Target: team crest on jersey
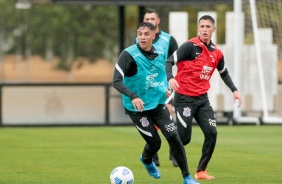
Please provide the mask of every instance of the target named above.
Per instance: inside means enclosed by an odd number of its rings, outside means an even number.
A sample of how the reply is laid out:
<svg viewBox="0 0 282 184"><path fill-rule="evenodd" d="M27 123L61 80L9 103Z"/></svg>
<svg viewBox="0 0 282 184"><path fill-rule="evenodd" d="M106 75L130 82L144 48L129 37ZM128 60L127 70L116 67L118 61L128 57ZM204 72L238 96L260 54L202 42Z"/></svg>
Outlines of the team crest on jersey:
<svg viewBox="0 0 282 184"><path fill-rule="evenodd" d="M147 117L142 117L140 120L142 126L144 127L148 127L149 124L149 120L148 122Z"/></svg>
<svg viewBox="0 0 282 184"><path fill-rule="evenodd" d="M214 56L212 55L210 55L211 61L212 62L214 63L215 61Z"/></svg>
<svg viewBox="0 0 282 184"><path fill-rule="evenodd" d="M185 107L183 110L183 114L186 118L187 117L191 115L191 109L189 107Z"/></svg>
<svg viewBox="0 0 282 184"><path fill-rule="evenodd" d="M157 70L157 69L155 65L151 65L150 70L150 71L154 71Z"/></svg>

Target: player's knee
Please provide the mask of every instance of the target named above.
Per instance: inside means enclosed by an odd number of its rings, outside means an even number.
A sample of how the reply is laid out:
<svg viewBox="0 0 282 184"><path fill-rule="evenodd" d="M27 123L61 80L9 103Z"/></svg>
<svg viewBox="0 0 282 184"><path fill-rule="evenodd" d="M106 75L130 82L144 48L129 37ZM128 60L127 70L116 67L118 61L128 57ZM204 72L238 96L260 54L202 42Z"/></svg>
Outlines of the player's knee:
<svg viewBox="0 0 282 184"><path fill-rule="evenodd" d="M161 145L161 139L158 139L154 140L153 144L151 144L149 145L152 150L158 151L160 149Z"/></svg>
<svg viewBox="0 0 282 184"><path fill-rule="evenodd" d="M172 144L178 141L180 141L179 138L179 137L176 131L174 131L170 133L166 138L169 143Z"/></svg>
<svg viewBox="0 0 282 184"><path fill-rule="evenodd" d="M161 146L161 140L160 139L156 142L155 147L157 147L159 150Z"/></svg>
<svg viewBox="0 0 282 184"><path fill-rule="evenodd" d="M218 130L214 129L210 131L211 136L213 137L217 137L217 131Z"/></svg>
<svg viewBox="0 0 282 184"><path fill-rule="evenodd" d="M157 152L161 147L161 144L155 144L150 148L153 150Z"/></svg>
<svg viewBox="0 0 282 184"><path fill-rule="evenodd" d="M212 140L216 140L217 138L217 130L215 129L214 129L204 132L206 138L208 138Z"/></svg>
<svg viewBox="0 0 282 184"><path fill-rule="evenodd" d="M181 138L181 140L184 146L190 143L191 139L191 137L183 137L185 138Z"/></svg>

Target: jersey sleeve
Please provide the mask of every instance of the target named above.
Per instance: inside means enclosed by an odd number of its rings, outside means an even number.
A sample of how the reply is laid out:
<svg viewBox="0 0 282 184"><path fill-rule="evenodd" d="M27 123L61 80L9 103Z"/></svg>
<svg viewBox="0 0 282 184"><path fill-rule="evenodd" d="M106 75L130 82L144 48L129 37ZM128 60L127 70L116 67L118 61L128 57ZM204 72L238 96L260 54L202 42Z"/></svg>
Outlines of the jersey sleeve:
<svg viewBox="0 0 282 184"><path fill-rule="evenodd" d="M225 66L224 56L223 55L217 66L217 69L221 77L221 78L224 82L229 88L232 92L237 91L238 91L232 80L226 67Z"/></svg>
<svg viewBox="0 0 282 184"><path fill-rule="evenodd" d="M167 78L168 80L174 77L173 75L172 68L173 65L176 64L181 61L188 60L189 60L191 56L190 57L193 47L193 43L191 42L185 42L168 58L166 62L166 66Z"/></svg>
<svg viewBox="0 0 282 184"><path fill-rule="evenodd" d="M225 65L224 57L222 55L222 57L218 63L217 68L217 69L220 74L224 72L226 68Z"/></svg>
<svg viewBox="0 0 282 184"><path fill-rule="evenodd" d="M172 35L170 41L169 45L168 56L170 56L178 49L178 45L176 40Z"/></svg>
<svg viewBox="0 0 282 184"><path fill-rule="evenodd" d="M123 80L125 76L132 75L132 71L134 71L134 69L132 68L136 67L135 69L137 72L137 66L135 62L129 53L125 51L122 51L115 66L113 77L113 81L112 84L115 89L121 93L125 95L130 97L130 99L133 99L139 97L124 85Z"/></svg>

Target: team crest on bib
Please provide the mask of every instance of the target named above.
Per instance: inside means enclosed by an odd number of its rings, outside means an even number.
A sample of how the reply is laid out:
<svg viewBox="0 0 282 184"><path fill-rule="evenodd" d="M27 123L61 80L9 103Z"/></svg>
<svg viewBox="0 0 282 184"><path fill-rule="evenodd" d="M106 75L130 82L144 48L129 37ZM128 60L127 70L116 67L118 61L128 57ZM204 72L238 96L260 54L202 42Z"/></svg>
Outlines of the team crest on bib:
<svg viewBox="0 0 282 184"><path fill-rule="evenodd" d="M143 127L148 127L149 123L149 120L148 122L147 117L142 117L140 120L141 123Z"/></svg>
<svg viewBox="0 0 282 184"><path fill-rule="evenodd" d="M191 115L191 109L189 107L185 107L183 110L183 114L186 118L187 117Z"/></svg>

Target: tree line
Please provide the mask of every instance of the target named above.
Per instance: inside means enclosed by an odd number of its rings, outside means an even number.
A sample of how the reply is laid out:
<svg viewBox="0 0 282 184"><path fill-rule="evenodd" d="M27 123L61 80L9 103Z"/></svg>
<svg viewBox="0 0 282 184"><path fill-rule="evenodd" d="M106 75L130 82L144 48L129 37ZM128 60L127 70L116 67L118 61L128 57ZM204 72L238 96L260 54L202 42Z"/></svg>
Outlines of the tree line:
<svg viewBox="0 0 282 184"><path fill-rule="evenodd" d="M56 56L60 57L64 61L71 60L77 57L85 57L90 60L94 60L98 58L103 57L105 49L113 50L118 44L118 30L117 18L118 14L117 8L113 6L95 6L89 8L82 6L66 6L47 4L33 4L30 9L16 9L14 1L0 0L0 7L2 7L0 13L0 21L1 25L0 29L1 49L2 53L7 54L11 54L20 53L24 56L31 54L42 56L46 58Z"/></svg>
<svg viewBox="0 0 282 184"><path fill-rule="evenodd" d="M30 9L22 10L15 8L15 1L0 0L0 5L1 9L0 14L0 32L1 54L14 54L19 53L25 57L29 55L40 55L47 59L51 58L55 56L61 58L61 69L68 69L71 62L78 57L87 57L91 62L98 58L103 58L107 57L110 60L118 56L119 40L118 25L119 14L117 6L92 6L70 5L69 6L49 4L38 4L34 3ZM225 12L232 9L230 5L199 6L171 7L151 7L158 10L162 19L161 27L164 31L168 31L168 13L171 11L185 11L189 12L189 17L196 20L197 11L211 10L216 11L220 14L225 14ZM136 35L136 29L138 22L138 6L128 6L126 9L125 31L126 30L125 40L126 46L132 44ZM193 30L188 31L192 34L197 34L195 28L197 21L192 21L190 26ZM224 39L219 36L218 40ZM223 20L218 20L224 24Z"/></svg>

